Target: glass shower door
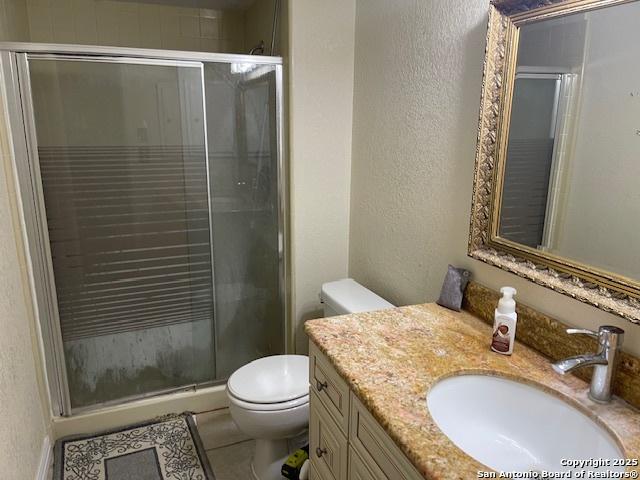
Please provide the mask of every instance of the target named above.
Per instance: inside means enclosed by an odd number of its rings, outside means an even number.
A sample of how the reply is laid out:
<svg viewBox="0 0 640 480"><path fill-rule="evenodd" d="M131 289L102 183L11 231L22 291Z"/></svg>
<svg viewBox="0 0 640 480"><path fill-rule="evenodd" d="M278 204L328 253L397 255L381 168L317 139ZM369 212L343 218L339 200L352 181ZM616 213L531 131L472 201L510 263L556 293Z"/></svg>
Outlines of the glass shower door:
<svg viewBox="0 0 640 480"><path fill-rule="evenodd" d="M209 179L203 83L204 64L198 62L29 55L28 63L37 140L37 153L45 207L50 249L71 408L78 408L213 381L216 377L215 353L214 298Z"/></svg>
<svg viewBox="0 0 640 480"><path fill-rule="evenodd" d="M205 83L209 160L211 183L216 303L216 376L221 379L226 378L236 369L257 358L285 352L285 317L282 272L282 213L279 209L279 184L280 176L277 129L276 66L250 63L222 63L206 62L205 67Z"/></svg>

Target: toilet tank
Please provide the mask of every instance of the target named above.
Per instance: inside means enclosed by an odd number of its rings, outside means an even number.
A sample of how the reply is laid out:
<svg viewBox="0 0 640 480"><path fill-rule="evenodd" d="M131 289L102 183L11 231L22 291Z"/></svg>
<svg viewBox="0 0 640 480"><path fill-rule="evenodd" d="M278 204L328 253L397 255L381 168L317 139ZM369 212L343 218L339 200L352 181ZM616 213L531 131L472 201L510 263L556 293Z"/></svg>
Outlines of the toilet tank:
<svg viewBox="0 0 640 480"><path fill-rule="evenodd" d="M320 296L321 301L324 305L324 313L325 317L354 313L386 309L395 306L350 278L347 278L323 284Z"/></svg>

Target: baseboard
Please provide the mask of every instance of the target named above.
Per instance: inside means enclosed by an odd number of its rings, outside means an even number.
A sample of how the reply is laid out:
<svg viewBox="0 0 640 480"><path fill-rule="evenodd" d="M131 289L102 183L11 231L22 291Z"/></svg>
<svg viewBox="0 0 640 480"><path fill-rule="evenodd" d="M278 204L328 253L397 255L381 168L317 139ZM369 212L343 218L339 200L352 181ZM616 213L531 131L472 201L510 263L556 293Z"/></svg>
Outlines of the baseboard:
<svg viewBox="0 0 640 480"><path fill-rule="evenodd" d="M51 441L49 436L46 436L43 440L38 468L35 480L49 480L49 476L51 463L53 459L53 451Z"/></svg>

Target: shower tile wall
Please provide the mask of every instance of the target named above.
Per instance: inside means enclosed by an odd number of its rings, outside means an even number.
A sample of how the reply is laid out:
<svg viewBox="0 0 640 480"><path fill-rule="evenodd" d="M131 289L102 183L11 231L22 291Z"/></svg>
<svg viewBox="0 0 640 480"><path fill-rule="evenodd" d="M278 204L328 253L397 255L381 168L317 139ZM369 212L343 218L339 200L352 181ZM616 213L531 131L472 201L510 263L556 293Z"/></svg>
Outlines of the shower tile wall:
<svg viewBox="0 0 640 480"><path fill-rule="evenodd" d="M234 53L246 53L263 39L269 45L274 0L258 0L246 10L214 10L124 1L92 0L0 0L0 41L27 41L49 43L62 43L213 52Z"/></svg>
<svg viewBox="0 0 640 480"><path fill-rule="evenodd" d="M41 42L96 44L150 48L234 52L244 51L243 11L224 12L204 9L110 1L80 0L28 0L29 29L32 41Z"/></svg>
<svg viewBox="0 0 640 480"><path fill-rule="evenodd" d="M0 41L29 41L29 31L27 7L25 0L0 0Z"/></svg>

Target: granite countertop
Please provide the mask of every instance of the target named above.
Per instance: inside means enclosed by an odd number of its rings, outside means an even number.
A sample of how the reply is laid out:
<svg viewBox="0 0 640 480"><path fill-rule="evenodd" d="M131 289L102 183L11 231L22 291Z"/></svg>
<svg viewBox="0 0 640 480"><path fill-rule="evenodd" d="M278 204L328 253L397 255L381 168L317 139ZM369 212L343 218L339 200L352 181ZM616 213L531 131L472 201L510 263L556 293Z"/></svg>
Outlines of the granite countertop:
<svg viewBox="0 0 640 480"><path fill-rule="evenodd" d="M627 458L640 458L640 412L616 397L609 405L599 405L587 397L588 384L572 375L561 376L554 372L549 361L523 344L516 343L512 357L492 353L489 347L492 329L479 319L466 312L457 313L434 304L425 304L307 321L305 329L310 338L329 359L354 392L426 479L468 479L477 477L477 470L489 470L455 446L440 430L430 416L426 404L426 393L438 380L460 373L484 373L517 379L535 385L568 401L602 425L615 437Z"/></svg>

